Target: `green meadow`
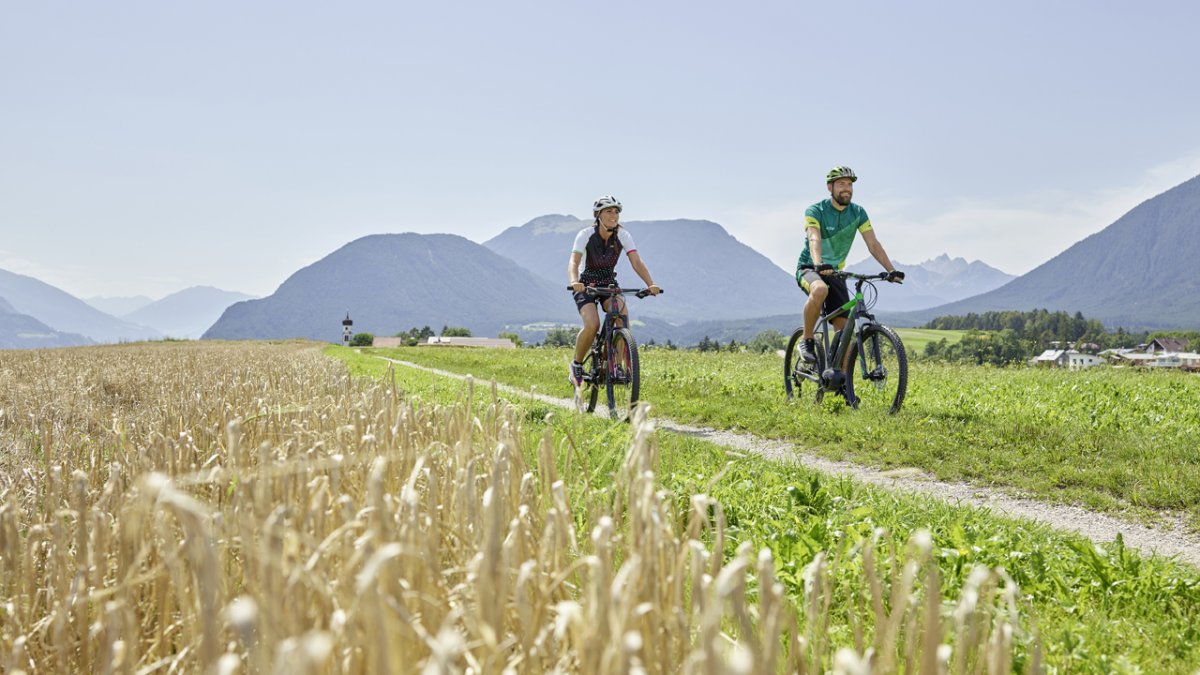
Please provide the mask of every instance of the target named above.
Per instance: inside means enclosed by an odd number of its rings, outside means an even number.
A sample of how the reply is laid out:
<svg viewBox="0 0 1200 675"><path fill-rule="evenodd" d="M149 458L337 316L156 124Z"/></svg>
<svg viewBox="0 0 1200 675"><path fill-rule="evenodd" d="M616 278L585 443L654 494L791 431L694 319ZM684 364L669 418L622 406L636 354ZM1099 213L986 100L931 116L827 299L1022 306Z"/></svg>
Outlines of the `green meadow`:
<svg viewBox="0 0 1200 675"><path fill-rule="evenodd" d="M846 409L835 396L816 406L808 397L792 402L783 397L782 360L774 354L718 353L642 349L642 399L654 406L657 414L681 422L752 433L767 438L787 440L814 454L886 469L918 468L946 481L966 481L1017 492L1051 502L1077 504L1092 509L1151 521L1165 514L1179 515L1195 526L1200 524L1200 448L1194 437L1200 426L1200 376L1182 372L1098 368L1079 371L965 366L912 361L905 407L895 416ZM418 347L379 351L384 355L566 398L572 394L566 379L567 349L478 350Z"/></svg>
<svg viewBox="0 0 1200 675"><path fill-rule="evenodd" d="M1179 373L1083 372L974 368L914 363L905 408L895 417L862 415L835 402L784 401L781 360L775 355L707 354L650 349L642 352L643 397L657 414L675 420L792 441L805 451L883 468L916 467L948 480L961 480L1146 520L1181 513L1197 523L1198 455L1188 439L1199 421L1200 378ZM682 503L701 491L720 501L734 540L773 550L790 595L802 606L805 568L819 553L844 562L839 593L849 607L860 600L856 584L863 544L881 529L900 543L920 529L930 530L943 583L943 606L953 601L975 564L1004 569L1020 586L1022 623L1015 673L1039 659L1050 672L1194 672L1200 663L1200 574L1194 567L1132 551L1119 542L1102 547L1047 526L924 497L898 494L734 451L684 435L659 432L663 485ZM566 349L489 350L424 348L355 351L330 348L357 376L382 380L412 396L445 403L462 399L466 385L459 380L404 367L391 368L381 355L477 377L474 390L487 392L489 379L565 399L571 394L565 378ZM523 396L496 393L524 409L529 433L562 435L577 451L578 470L563 475L601 490L613 477L628 439L628 425L581 415ZM854 643L854 621L835 612L829 628L830 640Z"/></svg>
<svg viewBox="0 0 1200 675"><path fill-rule="evenodd" d="M923 353L926 345L931 342L937 342L944 339L949 343L958 342L967 331L961 330L947 330L912 328L899 328L895 331L900 335L909 355L918 355Z"/></svg>

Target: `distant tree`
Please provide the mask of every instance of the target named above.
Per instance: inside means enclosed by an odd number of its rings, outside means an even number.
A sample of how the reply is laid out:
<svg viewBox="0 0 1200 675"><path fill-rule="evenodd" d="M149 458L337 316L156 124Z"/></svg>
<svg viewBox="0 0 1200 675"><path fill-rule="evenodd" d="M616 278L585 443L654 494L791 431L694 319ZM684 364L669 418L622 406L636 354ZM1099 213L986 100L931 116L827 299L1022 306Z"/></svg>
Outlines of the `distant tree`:
<svg viewBox="0 0 1200 675"><path fill-rule="evenodd" d="M548 330L542 344L547 347L574 347L577 334L577 331L571 328L565 326L552 328Z"/></svg>
<svg viewBox="0 0 1200 675"><path fill-rule="evenodd" d="M1132 346L1138 343L1139 334L1130 334L1120 327L1113 333L1108 332L1098 320L1085 318L1078 310L1073 315L1063 311L1051 312L1045 309L1036 309L1031 311L991 311L980 314L971 313L964 316L951 316L939 317L926 324L925 328L964 330L997 331L1012 330L1019 341L1035 343L1028 349L1037 350L1055 347L1064 348L1081 342L1094 343L1102 348Z"/></svg>
<svg viewBox="0 0 1200 675"><path fill-rule="evenodd" d="M1005 366L1022 364L1036 354L1038 347L1035 341L1021 339L1015 330L985 331L971 329L967 331L959 341L951 344L944 338L938 341L927 343L924 349L924 356L936 360L984 365Z"/></svg>
<svg viewBox="0 0 1200 675"><path fill-rule="evenodd" d="M519 347L523 347L523 342L519 336L515 333L511 332L500 332L497 338L504 339L508 339L513 342L515 346Z"/></svg>
<svg viewBox="0 0 1200 675"><path fill-rule="evenodd" d="M706 334L697 346L697 351L704 352L712 351L715 349L719 349L719 343L714 343Z"/></svg>
<svg viewBox="0 0 1200 675"><path fill-rule="evenodd" d="M786 337L776 330L772 329L768 329L757 334L748 342L747 347L748 351L759 353L781 350L785 348L786 344Z"/></svg>
<svg viewBox="0 0 1200 675"><path fill-rule="evenodd" d="M924 350L924 356L933 359L943 359L944 355L948 348L948 339L942 338L938 341L931 341L926 344Z"/></svg>
<svg viewBox="0 0 1200 675"><path fill-rule="evenodd" d="M668 350L674 351L678 349L677 345L675 345L669 338L663 346Z"/></svg>
<svg viewBox="0 0 1200 675"><path fill-rule="evenodd" d="M413 346L426 341L430 337L435 335L434 331L427 325L422 328L413 327L409 330L396 333L395 337L401 338L406 346Z"/></svg>
<svg viewBox="0 0 1200 675"><path fill-rule="evenodd" d="M441 333L441 336L446 337L472 337L471 331L469 329L461 327L452 327L444 326Z"/></svg>
<svg viewBox="0 0 1200 675"><path fill-rule="evenodd" d="M355 347L369 347L373 345L374 337L372 333L361 332L353 335L350 342L350 346Z"/></svg>
<svg viewBox="0 0 1200 675"><path fill-rule="evenodd" d="M734 353L740 351L742 346L736 340L731 338L730 342L725 348L727 352Z"/></svg>

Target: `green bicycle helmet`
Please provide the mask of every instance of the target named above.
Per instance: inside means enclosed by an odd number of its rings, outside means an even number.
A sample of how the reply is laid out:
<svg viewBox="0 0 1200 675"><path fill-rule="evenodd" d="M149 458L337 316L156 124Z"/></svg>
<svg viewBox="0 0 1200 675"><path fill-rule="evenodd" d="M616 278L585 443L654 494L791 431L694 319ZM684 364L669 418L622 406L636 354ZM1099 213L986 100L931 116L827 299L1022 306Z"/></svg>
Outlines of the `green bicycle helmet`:
<svg viewBox="0 0 1200 675"><path fill-rule="evenodd" d="M847 166L837 166L829 171L827 175L827 184L831 183L840 178L848 178L853 182L857 182L857 177L852 169Z"/></svg>

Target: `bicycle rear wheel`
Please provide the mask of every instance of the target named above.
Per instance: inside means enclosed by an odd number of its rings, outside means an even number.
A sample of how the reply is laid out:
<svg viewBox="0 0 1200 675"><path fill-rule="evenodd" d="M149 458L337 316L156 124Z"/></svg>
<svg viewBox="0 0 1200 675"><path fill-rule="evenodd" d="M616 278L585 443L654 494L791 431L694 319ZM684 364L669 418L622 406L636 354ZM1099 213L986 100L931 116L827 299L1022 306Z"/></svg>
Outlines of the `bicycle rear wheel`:
<svg viewBox="0 0 1200 675"><path fill-rule="evenodd" d="M627 420L638 400L640 384L640 369L636 343L630 330L622 327L613 332L608 366L606 370L606 388L611 419Z"/></svg>
<svg viewBox="0 0 1200 675"><path fill-rule="evenodd" d="M881 325L870 325L862 331L862 344L866 368L859 356L857 342L851 342L848 367L853 368L855 403L856 408L885 410L889 414L894 414L900 409L905 398L907 382L907 356L901 340L892 329Z"/></svg>
<svg viewBox="0 0 1200 675"><path fill-rule="evenodd" d="M816 395L818 402L822 393L819 386L820 373L824 370L825 356L823 339L815 339L815 350L816 362L811 364L806 362L799 356L799 352L804 329L797 329L792 335L786 347L784 359L784 386L786 395L790 400L802 397L806 387Z"/></svg>

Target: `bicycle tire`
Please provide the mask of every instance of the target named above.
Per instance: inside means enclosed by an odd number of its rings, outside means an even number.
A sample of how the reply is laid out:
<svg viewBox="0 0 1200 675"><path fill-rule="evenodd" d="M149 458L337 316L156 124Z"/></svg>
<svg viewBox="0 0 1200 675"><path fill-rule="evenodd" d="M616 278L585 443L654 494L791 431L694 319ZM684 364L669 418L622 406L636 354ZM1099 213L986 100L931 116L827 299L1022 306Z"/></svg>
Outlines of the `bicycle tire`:
<svg viewBox="0 0 1200 675"><path fill-rule="evenodd" d="M630 330L626 328L620 328L613 331L609 361L605 375L608 407L611 419L628 420L638 400L640 389L640 367L636 342Z"/></svg>
<svg viewBox="0 0 1200 675"><path fill-rule="evenodd" d="M595 364L595 358L596 352L590 350L583 362L583 372L591 377L581 384L577 405L581 412L591 413L595 411L603 378L604 364Z"/></svg>
<svg viewBox="0 0 1200 675"><path fill-rule="evenodd" d="M866 370L859 358L857 341L851 343L848 367L853 368L855 401L851 404L858 409L886 409L888 414L894 414L900 410L906 394L907 380L907 355L902 342L897 334L891 328L877 324L868 326L862 332L862 345L866 360Z"/></svg>
<svg viewBox="0 0 1200 675"><path fill-rule="evenodd" d="M815 364L809 365L799 357L799 348L803 335L803 329L795 329L787 345L784 358L784 386L787 397L792 400L801 397L805 384L815 391L815 400L820 403L823 393L818 382L813 382L808 380L799 373L804 372L819 378L824 368L825 358L825 351L822 339L816 339L814 353L816 357ZM815 337L820 338L819 334Z"/></svg>

